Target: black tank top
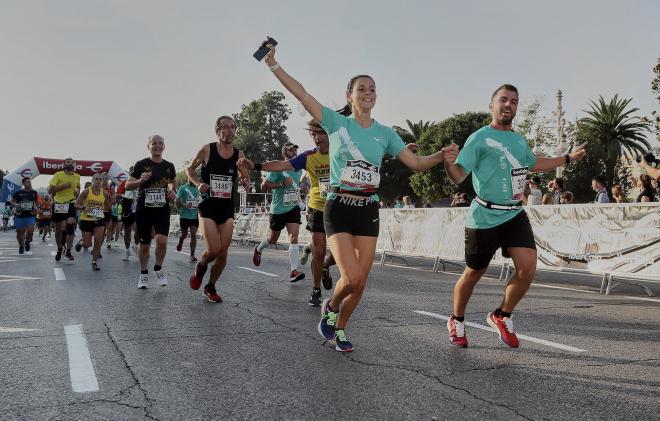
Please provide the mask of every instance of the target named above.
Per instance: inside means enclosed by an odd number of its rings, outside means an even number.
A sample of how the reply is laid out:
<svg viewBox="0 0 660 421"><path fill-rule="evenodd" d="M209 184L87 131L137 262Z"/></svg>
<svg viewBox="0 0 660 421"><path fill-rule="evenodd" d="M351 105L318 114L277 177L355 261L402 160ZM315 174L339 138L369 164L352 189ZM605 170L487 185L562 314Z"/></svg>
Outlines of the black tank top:
<svg viewBox="0 0 660 421"><path fill-rule="evenodd" d="M201 178L202 182L210 186L210 190L202 195L205 200L212 199L216 200L229 201L233 204L233 199L236 183L236 179L238 174L237 163L239 154L239 150L234 147L232 156L228 159L223 158L218 152L217 141L209 144L210 151L208 162L202 165L201 172Z"/></svg>

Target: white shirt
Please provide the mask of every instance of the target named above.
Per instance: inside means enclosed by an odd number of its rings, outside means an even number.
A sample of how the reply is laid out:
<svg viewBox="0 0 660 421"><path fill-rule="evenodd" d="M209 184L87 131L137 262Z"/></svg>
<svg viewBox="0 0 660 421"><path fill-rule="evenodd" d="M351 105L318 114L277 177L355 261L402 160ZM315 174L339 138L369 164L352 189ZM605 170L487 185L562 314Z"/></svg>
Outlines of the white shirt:
<svg viewBox="0 0 660 421"><path fill-rule="evenodd" d="M531 188L530 186L530 194L528 197L528 205L540 205L541 203L543 194L541 190L536 188Z"/></svg>

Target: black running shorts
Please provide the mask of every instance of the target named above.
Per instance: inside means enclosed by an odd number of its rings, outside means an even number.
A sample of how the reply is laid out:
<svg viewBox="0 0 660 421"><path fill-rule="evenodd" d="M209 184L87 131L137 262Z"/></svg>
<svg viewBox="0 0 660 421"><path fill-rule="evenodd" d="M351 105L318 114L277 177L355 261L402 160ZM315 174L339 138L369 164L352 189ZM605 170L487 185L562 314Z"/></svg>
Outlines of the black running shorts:
<svg viewBox="0 0 660 421"><path fill-rule="evenodd" d="M198 204L198 215L204 218L212 219L217 225L223 224L230 219L234 219L234 208L232 203L218 203L210 199L206 199Z"/></svg>
<svg viewBox="0 0 660 421"><path fill-rule="evenodd" d="M281 231L286 225L290 223L297 224L301 224L301 212L299 206L295 206L287 212L278 214L271 214L270 219L270 229L274 231Z"/></svg>
<svg viewBox="0 0 660 421"><path fill-rule="evenodd" d="M491 228L483 229L477 229L465 228L465 251L466 263L469 268L476 270L480 270L487 267L498 248L502 248L504 257L510 257L506 250L511 247L521 247L525 248L536 249L536 246L531 224L524 210L512 219L500 225Z"/></svg>
<svg viewBox="0 0 660 421"><path fill-rule="evenodd" d="M74 205L74 203L69 203L68 209L68 213L56 213L55 210L55 204L53 204L52 209L52 221L56 223L63 221L69 218L72 218L77 219L77 214L76 209Z"/></svg>
<svg viewBox="0 0 660 421"><path fill-rule="evenodd" d="M308 208L307 213L307 222L306 229L313 233L321 233L325 234L324 219L324 212L313 208Z"/></svg>
<svg viewBox="0 0 660 421"><path fill-rule="evenodd" d="M170 216L170 210L168 205L163 207L157 208L138 207L136 214L137 233L141 244L149 244L151 241L152 229L156 235L161 234L159 235L169 236Z"/></svg>
<svg viewBox="0 0 660 421"><path fill-rule="evenodd" d="M182 231L186 230L192 226L197 227L199 226L199 220L197 219L181 218L180 216L180 227Z"/></svg>
<svg viewBox="0 0 660 421"><path fill-rule="evenodd" d="M79 227L82 232L93 232L95 228L102 227L104 227L105 223L104 219L98 219L100 220L93 221L85 220L81 220L79 223Z"/></svg>
<svg viewBox="0 0 660 421"><path fill-rule="evenodd" d="M378 237L379 231L379 203L368 197L360 198L356 198L344 196L336 196L338 197L326 201L324 216L324 227L328 238L337 233L348 233L354 236L359 236Z"/></svg>

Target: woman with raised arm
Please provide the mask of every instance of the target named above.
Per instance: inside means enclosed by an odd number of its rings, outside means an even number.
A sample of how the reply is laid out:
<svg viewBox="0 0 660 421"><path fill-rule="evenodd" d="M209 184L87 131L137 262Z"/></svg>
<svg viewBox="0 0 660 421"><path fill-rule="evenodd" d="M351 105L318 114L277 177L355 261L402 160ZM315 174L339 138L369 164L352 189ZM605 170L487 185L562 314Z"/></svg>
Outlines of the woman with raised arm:
<svg viewBox="0 0 660 421"><path fill-rule="evenodd" d="M385 126L372 119L371 112L377 100L375 80L367 75L359 75L350 79L346 92L347 105L341 110L335 111L323 106L297 81L289 75L275 59L275 47L267 45L270 49L265 61L269 68L286 89L298 99L313 118L320 122L329 136L330 146L330 182L324 214L324 224L331 250L340 271L340 278L336 286L333 297L324 301L321 307L321 320L318 326L319 333L327 340L335 340L337 352L351 352L354 346L347 339L345 330L349 319L360 300L373 262L379 230L379 200L376 192L380 182L379 170L384 155L396 156L404 164L415 171L426 170L446 160L453 162L458 154L458 146L453 144L430 156L418 156L409 150L396 132L390 127Z"/></svg>

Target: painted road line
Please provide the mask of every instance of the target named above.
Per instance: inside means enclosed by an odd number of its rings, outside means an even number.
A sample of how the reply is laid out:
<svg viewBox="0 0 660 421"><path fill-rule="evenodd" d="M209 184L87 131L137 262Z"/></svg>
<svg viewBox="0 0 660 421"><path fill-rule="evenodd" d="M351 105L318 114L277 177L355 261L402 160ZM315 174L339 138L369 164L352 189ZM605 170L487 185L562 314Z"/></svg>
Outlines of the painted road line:
<svg viewBox="0 0 660 421"><path fill-rule="evenodd" d="M651 298L637 297L629 296L625 296L621 298L623 298L643 301L652 302L660 304L660 300ZM618 296L611 296L611 295L608 297L615 298Z"/></svg>
<svg viewBox="0 0 660 421"><path fill-rule="evenodd" d="M27 280L37 280L41 278L29 277L15 275L14 276L8 275L0 275L0 282L9 282Z"/></svg>
<svg viewBox="0 0 660 421"><path fill-rule="evenodd" d="M573 352L586 352L586 350L565 345L520 334L516 334L519 339L528 341L546 346L568 351ZM434 313L423 311L415 311L414 312L419 314L428 316L447 321L450 317L441 315ZM494 329L488 326L473 323L469 322L465 322L465 325L479 329L491 332L496 332Z"/></svg>
<svg viewBox="0 0 660 421"><path fill-rule="evenodd" d="M98 383L90 355L86 339L82 330L82 325L70 325L64 327L66 337L69 360L70 378L73 391L79 393L95 392L99 390Z"/></svg>
<svg viewBox="0 0 660 421"><path fill-rule="evenodd" d="M56 281L61 281L66 280L66 277L64 272L62 268L54 268L55 278Z"/></svg>
<svg viewBox="0 0 660 421"><path fill-rule="evenodd" d="M245 267L238 267L245 270L254 272L262 274L273 277L280 277L277 275L266 272L261 271Z"/></svg>
<svg viewBox="0 0 660 421"><path fill-rule="evenodd" d="M592 294L596 294L600 295L599 291L591 291L573 288L562 287L536 284L532 284L532 286L547 288L565 290L574 291ZM610 295L606 297L615 298L621 298L644 301L651 302L660 304L660 300L658 299L642 297L626 296L614 296Z"/></svg>
<svg viewBox="0 0 660 421"><path fill-rule="evenodd" d="M5 333L24 332L29 332L38 331L38 329L21 328L17 328L3 327L0 326L0 333Z"/></svg>
<svg viewBox="0 0 660 421"><path fill-rule="evenodd" d="M19 260L14 259L10 259L8 260L0 260L0 263L15 262Z"/></svg>
<svg viewBox="0 0 660 421"><path fill-rule="evenodd" d="M537 287L565 290L572 291L594 294L599 294L599 292L597 291L592 291L574 288L563 287L547 285L537 284L535 284L533 282L532 286Z"/></svg>

